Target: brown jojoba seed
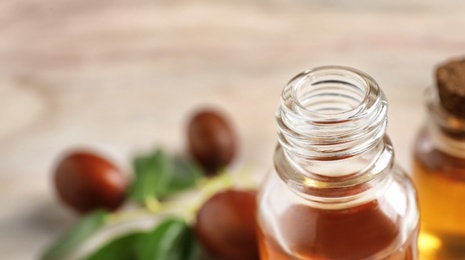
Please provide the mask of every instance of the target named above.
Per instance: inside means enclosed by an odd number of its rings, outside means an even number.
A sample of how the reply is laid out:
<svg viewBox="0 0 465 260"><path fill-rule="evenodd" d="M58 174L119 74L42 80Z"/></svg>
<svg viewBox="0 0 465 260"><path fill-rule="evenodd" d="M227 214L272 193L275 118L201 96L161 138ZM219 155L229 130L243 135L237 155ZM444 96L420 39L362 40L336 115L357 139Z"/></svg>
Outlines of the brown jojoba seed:
<svg viewBox="0 0 465 260"><path fill-rule="evenodd" d="M124 202L126 191L127 181L123 173L107 160L98 155L86 152L74 152L64 157L59 163L54 173L54 182L57 194L63 202L78 212L85 213L100 208L110 210L115 210Z"/></svg>
<svg viewBox="0 0 465 260"><path fill-rule="evenodd" d="M204 110L194 115L188 125L188 147L191 155L204 169L208 175L212 175L222 168L228 165L234 158L236 151L236 137L229 122L227 121L225 117L212 110Z"/></svg>
<svg viewBox="0 0 465 260"><path fill-rule="evenodd" d="M257 225L256 220L256 191L225 190L216 194L206 201L197 214L196 222L194 228L196 235L202 245L212 256L225 260L259 260L258 245L256 234Z"/></svg>

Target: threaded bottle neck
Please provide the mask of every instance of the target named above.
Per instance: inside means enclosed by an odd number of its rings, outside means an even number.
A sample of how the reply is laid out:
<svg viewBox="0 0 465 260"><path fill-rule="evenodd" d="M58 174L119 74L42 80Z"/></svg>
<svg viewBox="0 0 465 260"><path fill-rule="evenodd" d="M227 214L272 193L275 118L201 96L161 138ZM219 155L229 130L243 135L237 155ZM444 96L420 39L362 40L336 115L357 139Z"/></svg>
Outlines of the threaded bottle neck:
<svg viewBox="0 0 465 260"><path fill-rule="evenodd" d="M277 112L278 134L279 141L286 151L296 156L309 159L326 160L334 160L340 158L344 158L360 154L369 149L383 138L387 124L387 102L384 95L375 81L369 76L362 72L350 68L334 66L316 68L303 72L292 79L282 92L281 105Z"/></svg>
<svg viewBox="0 0 465 260"><path fill-rule="evenodd" d="M337 66L327 66L308 70L294 77L283 90L281 98L281 103L276 115L278 127L278 138L280 145L275 156L275 164L281 177L297 184L317 188L325 187L338 188L359 185L372 179L394 162L390 143L386 144L385 132L387 125L387 100L375 81L369 76L362 72L350 68ZM281 163L283 159L287 164Z"/></svg>

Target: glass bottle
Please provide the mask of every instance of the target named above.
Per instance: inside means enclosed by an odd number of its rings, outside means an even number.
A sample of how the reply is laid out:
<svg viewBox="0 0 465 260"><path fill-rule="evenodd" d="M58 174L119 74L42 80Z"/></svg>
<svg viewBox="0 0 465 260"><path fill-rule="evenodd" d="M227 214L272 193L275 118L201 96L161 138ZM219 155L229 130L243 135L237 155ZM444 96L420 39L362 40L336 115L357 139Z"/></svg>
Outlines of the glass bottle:
<svg viewBox="0 0 465 260"><path fill-rule="evenodd" d="M465 126L465 118L460 118L455 112L465 113L463 108L465 101L457 102L456 97L454 103L450 103L450 100L445 100L448 106L455 106L459 109L449 111L445 109L439 97L437 86L429 88L426 92L427 122L418 133L414 148L413 176L418 192L422 217L419 244L420 255L422 259L428 260L439 259L437 260L465 259Z"/></svg>
<svg viewBox="0 0 465 260"><path fill-rule="evenodd" d="M394 153L390 140L385 134L387 123L387 100L375 81L364 73L347 67L329 66L305 71L292 79L282 92L281 103L276 115L278 128L278 143L274 157L274 169L260 189L258 197L258 231L261 260L314 260L331 259L344 260L417 259L417 238L419 217L415 190L409 178L394 162Z"/></svg>

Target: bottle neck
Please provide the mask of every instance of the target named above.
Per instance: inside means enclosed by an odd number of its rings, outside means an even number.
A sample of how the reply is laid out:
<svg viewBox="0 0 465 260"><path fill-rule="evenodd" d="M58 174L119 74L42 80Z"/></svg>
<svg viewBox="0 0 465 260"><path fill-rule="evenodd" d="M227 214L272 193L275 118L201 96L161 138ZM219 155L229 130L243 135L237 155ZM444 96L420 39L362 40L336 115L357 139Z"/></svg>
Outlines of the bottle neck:
<svg viewBox="0 0 465 260"><path fill-rule="evenodd" d="M429 117L428 115L427 127L432 140L437 148L446 153L458 157L465 158L465 119L452 115L443 108L440 102L436 89L431 87L426 90L425 95L425 102Z"/></svg>
<svg viewBox="0 0 465 260"><path fill-rule="evenodd" d="M384 177L387 169L393 166L393 152L390 143L385 135L387 124L387 102L384 95L374 80L362 72L348 68L331 66L333 67L322 67L303 72L292 79L282 92L281 105L277 111L278 137L279 143L275 156L275 166L282 179L293 189L314 197L332 197L338 200L342 197L353 196L371 188Z"/></svg>

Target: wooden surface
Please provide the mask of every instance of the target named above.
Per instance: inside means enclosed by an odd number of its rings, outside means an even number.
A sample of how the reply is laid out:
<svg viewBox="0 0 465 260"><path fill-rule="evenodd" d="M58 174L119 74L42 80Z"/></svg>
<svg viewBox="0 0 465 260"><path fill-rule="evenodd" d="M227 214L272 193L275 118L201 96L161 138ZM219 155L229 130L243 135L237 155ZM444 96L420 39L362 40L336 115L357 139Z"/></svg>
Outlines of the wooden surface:
<svg viewBox="0 0 465 260"><path fill-rule="evenodd" d="M395 145L398 160L406 170L410 167L410 151L414 136L423 119L422 94L424 88L432 83L432 72L435 64L465 53L465 1L283 1L166 1L144 0L118 1L2 0L0 4L0 253L1 259L31 259L73 221L73 215L56 202L50 180L55 161L67 148L88 147L106 154L121 167L128 170L131 156L159 144L173 151L182 151L184 147L184 132L186 120L193 109L206 105L218 107L230 115L241 137L241 157L238 164L252 165L255 176L262 176L271 166L271 157L276 140L274 114L282 87L294 75L309 67L332 64L351 66L362 70L373 76L384 90L390 102L389 133Z"/></svg>

